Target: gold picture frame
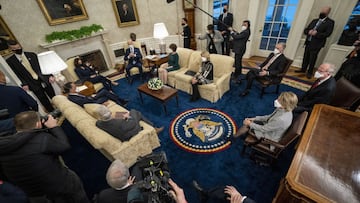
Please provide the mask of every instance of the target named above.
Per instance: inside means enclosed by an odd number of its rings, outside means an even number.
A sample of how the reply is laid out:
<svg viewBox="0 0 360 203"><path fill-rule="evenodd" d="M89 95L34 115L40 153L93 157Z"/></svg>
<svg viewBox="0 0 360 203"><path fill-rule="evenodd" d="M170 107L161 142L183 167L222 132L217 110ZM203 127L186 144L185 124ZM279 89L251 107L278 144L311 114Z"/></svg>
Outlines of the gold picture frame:
<svg viewBox="0 0 360 203"><path fill-rule="evenodd" d="M137 25L140 23L136 6L136 4L135 0L112 0L112 2L117 21L119 27L125 27L130 26Z"/></svg>
<svg viewBox="0 0 360 203"><path fill-rule="evenodd" d="M41 9L44 14L47 21L48 21L49 25L55 25L73 22L88 19L88 15L82 0L37 0L38 3Z"/></svg>
<svg viewBox="0 0 360 203"><path fill-rule="evenodd" d="M12 53L13 52L8 49L7 41L9 40L13 40L17 41L14 35L3 19L1 15L0 17L0 55L5 56L6 56Z"/></svg>

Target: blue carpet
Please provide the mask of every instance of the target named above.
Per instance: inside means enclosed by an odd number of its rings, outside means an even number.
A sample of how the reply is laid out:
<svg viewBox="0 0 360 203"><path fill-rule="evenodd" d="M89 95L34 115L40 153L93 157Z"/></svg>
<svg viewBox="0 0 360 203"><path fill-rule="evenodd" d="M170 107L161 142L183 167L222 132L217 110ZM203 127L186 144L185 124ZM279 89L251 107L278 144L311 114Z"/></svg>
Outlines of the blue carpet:
<svg viewBox="0 0 360 203"><path fill-rule="evenodd" d="M166 115L160 102L143 94L144 104L141 103L139 97L136 87L141 84L137 78L132 85L127 84L126 79L120 79L119 84L114 91L123 98L129 99L128 109L136 109L140 111L147 117L155 123L157 127L164 125L165 129L159 136L162 146L155 151L164 151L167 156L172 177L184 190L189 203L199 203L197 195L191 184L192 180L196 180L206 189L221 185L233 185L243 194L251 197L258 202L271 202L276 193L280 181L286 174L291 162L294 152L293 148L286 149L279 158L278 162L272 167L259 166L247 157L240 156L242 145L242 140L235 140L228 149L214 154L197 154L185 151L174 144L169 135L169 127L171 120L180 113L192 108L199 108L204 107L217 109L229 115L234 119L238 126L241 126L242 120L246 117L269 114L274 110L273 101L279 96L275 94L265 94L261 100L259 96L260 91L255 84L250 94L246 97L238 97L239 94L245 85L232 84L231 90L225 94L221 100L214 104L202 99L196 102L189 102L190 96L183 92L179 91L179 107L177 107L175 99L168 101L167 106L168 114ZM95 193L102 189L107 187L105 179L105 174L110 162L84 140L68 122L65 122L63 126L69 137L72 147L64 156L64 160L68 166L79 174L84 183L85 188L90 198ZM299 95L303 91L284 85L280 85L280 91L291 91ZM266 91L272 91L276 87L271 87Z"/></svg>

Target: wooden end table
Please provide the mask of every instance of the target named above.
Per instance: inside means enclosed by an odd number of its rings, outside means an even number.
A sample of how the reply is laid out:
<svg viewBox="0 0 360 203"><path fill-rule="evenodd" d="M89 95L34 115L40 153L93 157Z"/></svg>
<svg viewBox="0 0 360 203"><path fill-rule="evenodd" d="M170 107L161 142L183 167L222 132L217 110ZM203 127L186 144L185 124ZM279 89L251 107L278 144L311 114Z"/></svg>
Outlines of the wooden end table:
<svg viewBox="0 0 360 203"><path fill-rule="evenodd" d="M178 93L177 95L178 90L171 87L165 85L159 90L152 90L148 88L147 83L144 83L137 88L138 90L141 102L142 104L143 102L142 94L145 94L162 102L164 109L165 113L167 114L166 102L171 99L171 98L176 97L177 108L178 106Z"/></svg>
<svg viewBox="0 0 360 203"><path fill-rule="evenodd" d="M91 95L96 93L96 91L94 87L93 83L89 82L90 81L86 81L82 84L84 85L78 85L81 86L86 86L87 88L83 90L82 90L78 93L85 96L91 96Z"/></svg>
<svg viewBox="0 0 360 203"><path fill-rule="evenodd" d="M157 70L155 71L157 75L158 77L158 68L159 68L161 64L166 63L167 63L169 59L169 55L154 55L156 56L149 55L144 58L146 61L148 65L148 67L150 67L152 66L151 70Z"/></svg>

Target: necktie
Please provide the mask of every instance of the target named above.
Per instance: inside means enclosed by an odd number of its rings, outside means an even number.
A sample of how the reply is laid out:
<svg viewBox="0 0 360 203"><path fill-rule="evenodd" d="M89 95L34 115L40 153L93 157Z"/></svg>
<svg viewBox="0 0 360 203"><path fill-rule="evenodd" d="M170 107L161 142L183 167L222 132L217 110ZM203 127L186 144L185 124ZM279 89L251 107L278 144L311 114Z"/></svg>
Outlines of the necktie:
<svg viewBox="0 0 360 203"><path fill-rule="evenodd" d="M268 70L269 66L274 62L277 57L278 56L274 54L273 56L269 61L262 69L263 70Z"/></svg>
<svg viewBox="0 0 360 203"><path fill-rule="evenodd" d="M224 12L222 21L224 21L227 15L227 13L225 13Z"/></svg>
<svg viewBox="0 0 360 203"><path fill-rule="evenodd" d="M317 29L323 21L324 20L319 19L314 28L313 29L313 30L317 30ZM311 41L312 37L313 36L309 36L308 41Z"/></svg>
<svg viewBox="0 0 360 203"><path fill-rule="evenodd" d="M27 58L23 53L21 56L21 62L22 64L25 68L31 75L34 80L38 80L38 76L34 71L32 68L30 63Z"/></svg>
<svg viewBox="0 0 360 203"><path fill-rule="evenodd" d="M313 89L317 87L319 85L320 81L319 79L315 81L311 87L311 89Z"/></svg>

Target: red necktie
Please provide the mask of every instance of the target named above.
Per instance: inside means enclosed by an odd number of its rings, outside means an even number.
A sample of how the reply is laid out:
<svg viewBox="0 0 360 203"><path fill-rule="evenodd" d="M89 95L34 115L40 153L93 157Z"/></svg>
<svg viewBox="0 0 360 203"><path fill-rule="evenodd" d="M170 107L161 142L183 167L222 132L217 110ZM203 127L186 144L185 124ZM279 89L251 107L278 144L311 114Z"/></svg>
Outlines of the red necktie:
<svg viewBox="0 0 360 203"><path fill-rule="evenodd" d="M311 87L311 89L313 89L317 87L319 85L320 81L319 79L315 81Z"/></svg>

